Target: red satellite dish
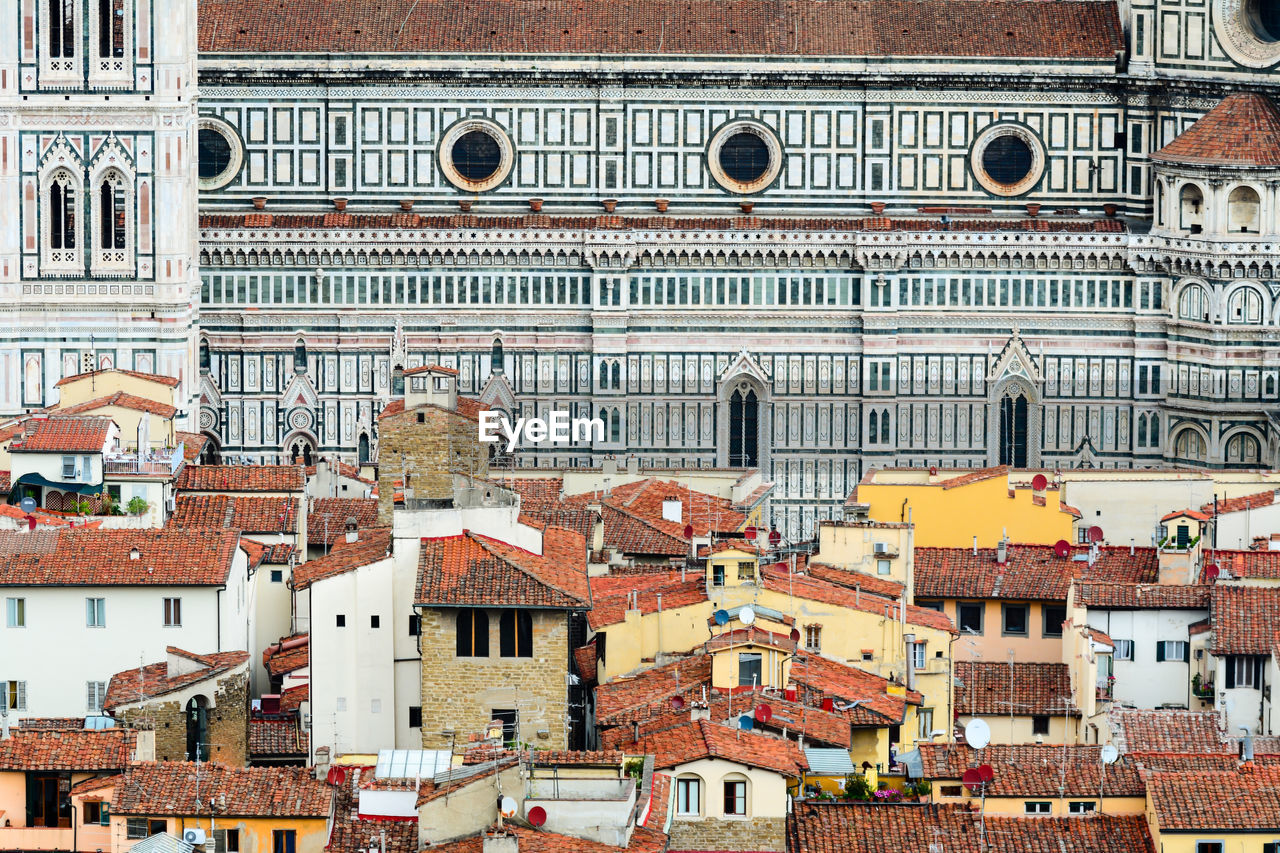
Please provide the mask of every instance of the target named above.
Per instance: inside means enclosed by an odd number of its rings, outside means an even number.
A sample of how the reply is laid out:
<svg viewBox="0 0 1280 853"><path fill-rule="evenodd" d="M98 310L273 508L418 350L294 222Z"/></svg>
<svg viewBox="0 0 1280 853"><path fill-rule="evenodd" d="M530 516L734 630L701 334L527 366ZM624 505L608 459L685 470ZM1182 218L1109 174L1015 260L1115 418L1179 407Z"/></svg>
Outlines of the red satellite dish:
<svg viewBox="0 0 1280 853"><path fill-rule="evenodd" d="M982 764L977 769L978 773L981 780L984 784L988 784L994 781L994 772L992 767L988 764Z"/></svg>
<svg viewBox="0 0 1280 853"><path fill-rule="evenodd" d="M1206 567L1204 573L1206 579L1211 580L1217 579L1220 574L1220 568L1215 564L1211 564Z"/></svg>
<svg viewBox="0 0 1280 853"><path fill-rule="evenodd" d="M1066 558L1070 553L1071 546L1067 540L1058 540L1054 546L1054 552L1058 558Z"/></svg>
<svg viewBox="0 0 1280 853"><path fill-rule="evenodd" d="M678 711L684 708L685 704L685 701L683 697L678 695L671 697L670 704L673 709Z"/></svg>
<svg viewBox="0 0 1280 853"><path fill-rule="evenodd" d="M770 545L775 547L781 542L781 534L775 529L770 531L769 536L769 541Z"/></svg>
<svg viewBox="0 0 1280 853"><path fill-rule="evenodd" d="M1035 491L1041 491L1045 490L1048 484L1047 478L1042 474L1038 474L1033 477L1032 486Z"/></svg>
<svg viewBox="0 0 1280 853"><path fill-rule="evenodd" d="M692 524L686 524L684 531L684 538L689 539L693 537L694 530Z"/></svg>
<svg viewBox="0 0 1280 853"><path fill-rule="evenodd" d="M962 775L962 781L963 785L969 788L976 788L982 784L982 779L980 774L976 768L969 768L964 771Z"/></svg>
<svg viewBox="0 0 1280 853"><path fill-rule="evenodd" d="M749 540L755 540L758 532L756 526L749 526L744 530L745 537Z"/></svg>
<svg viewBox="0 0 1280 853"><path fill-rule="evenodd" d="M546 823L547 817L545 809L540 806L534 806L527 812L527 820L535 827L541 827Z"/></svg>
<svg viewBox="0 0 1280 853"><path fill-rule="evenodd" d="M800 631L794 628L790 632L790 639L794 642L798 642L801 636Z"/></svg>
<svg viewBox="0 0 1280 853"><path fill-rule="evenodd" d="M766 723L772 718L773 714L771 707L767 704L762 704L755 709L754 714L756 720L762 723Z"/></svg>
<svg viewBox="0 0 1280 853"><path fill-rule="evenodd" d="M930 475L933 476L937 475L939 469L935 466L931 466L929 470Z"/></svg>
<svg viewBox="0 0 1280 853"><path fill-rule="evenodd" d="M1098 526L1091 526L1088 531L1089 542L1099 542L1103 540L1104 536L1102 528Z"/></svg>
<svg viewBox="0 0 1280 853"><path fill-rule="evenodd" d="M346 776L345 769L335 766L330 768L327 774L327 783L334 786L342 786L345 782Z"/></svg>

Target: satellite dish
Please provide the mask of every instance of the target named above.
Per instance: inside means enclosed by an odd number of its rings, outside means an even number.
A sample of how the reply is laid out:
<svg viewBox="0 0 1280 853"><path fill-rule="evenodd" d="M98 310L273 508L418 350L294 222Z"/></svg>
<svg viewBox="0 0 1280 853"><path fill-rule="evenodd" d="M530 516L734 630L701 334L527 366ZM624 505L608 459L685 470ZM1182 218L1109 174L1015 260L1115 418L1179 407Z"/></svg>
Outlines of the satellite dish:
<svg viewBox="0 0 1280 853"><path fill-rule="evenodd" d="M1088 531L1089 542L1100 542L1103 540L1104 536L1102 528L1098 526L1091 526Z"/></svg>
<svg viewBox="0 0 1280 853"><path fill-rule="evenodd" d="M983 784L989 784L994 781L994 771L990 764L982 764L977 769L978 774Z"/></svg>
<svg viewBox="0 0 1280 853"><path fill-rule="evenodd" d="M1047 478L1042 474L1038 474L1033 477L1032 484L1033 490L1038 491L1044 491L1048 484Z"/></svg>
<svg viewBox="0 0 1280 853"><path fill-rule="evenodd" d="M684 528L684 538L689 539L693 539L694 530L692 524L686 524Z"/></svg>
<svg viewBox="0 0 1280 853"><path fill-rule="evenodd" d="M799 630L795 628L790 631L790 639L794 642L799 642L801 635Z"/></svg>
<svg viewBox="0 0 1280 853"><path fill-rule="evenodd" d="M755 526L749 526L744 529L744 534L747 539L754 541L757 535L758 531Z"/></svg>
<svg viewBox="0 0 1280 853"><path fill-rule="evenodd" d="M344 784L346 775L344 769L340 767L332 766L327 773L327 782L332 786L340 786Z"/></svg>
<svg viewBox="0 0 1280 853"><path fill-rule="evenodd" d="M670 704L673 709L677 711L682 710L685 705L685 699L681 696L679 695L671 697Z"/></svg>
<svg viewBox="0 0 1280 853"><path fill-rule="evenodd" d="M1058 540L1054 546L1054 551L1056 556L1061 559L1065 559L1070 553L1071 546L1067 540Z"/></svg>
<svg viewBox="0 0 1280 853"><path fill-rule="evenodd" d="M752 730L754 725L752 717L745 714L739 717L739 728L746 731Z"/></svg>
<svg viewBox="0 0 1280 853"><path fill-rule="evenodd" d="M771 707L767 704L762 704L755 709L754 714L756 720L762 723L766 723L772 718L773 714Z"/></svg>
<svg viewBox="0 0 1280 853"><path fill-rule="evenodd" d="M37 504L36 500L32 497L28 496L21 499L19 506L23 512L29 515L35 511Z"/></svg>
<svg viewBox="0 0 1280 853"><path fill-rule="evenodd" d="M756 615L753 609L749 606L743 606L738 615L740 621L745 625L750 626L755 620Z"/></svg>
<svg viewBox="0 0 1280 853"><path fill-rule="evenodd" d="M1211 580L1217 579L1220 574L1219 566L1215 564L1211 564L1205 567L1204 574L1206 579Z"/></svg>
<svg viewBox="0 0 1280 853"><path fill-rule="evenodd" d="M547 817L545 809L541 806L534 806L527 812L527 820L535 827L541 827L546 823Z"/></svg>
<svg viewBox="0 0 1280 853"><path fill-rule="evenodd" d="M781 541L781 534L775 529L770 531L769 536L769 542L772 547L776 547Z"/></svg>
<svg viewBox="0 0 1280 853"><path fill-rule="evenodd" d="M500 801L499 805L500 813L504 818L509 818L514 816L517 812L518 805L515 799L509 796L503 796Z"/></svg>
<svg viewBox="0 0 1280 853"><path fill-rule="evenodd" d="M935 466L930 466L929 472L931 476L936 476L938 472L938 468Z"/></svg>
<svg viewBox="0 0 1280 853"><path fill-rule="evenodd" d="M974 789L983 784L981 776L976 768L967 768L962 775L962 784L970 789Z"/></svg>
<svg viewBox="0 0 1280 853"><path fill-rule="evenodd" d="M723 626L728 623L730 618L728 612L723 609L718 609L713 614L713 618L717 625Z"/></svg>
<svg viewBox="0 0 1280 853"><path fill-rule="evenodd" d="M1100 758L1104 764L1112 764L1118 759L1119 755L1118 749L1112 744L1105 744L1100 751Z"/></svg>
<svg viewBox="0 0 1280 853"><path fill-rule="evenodd" d="M989 744L991 735L990 727L985 721L979 718L973 718L965 725L964 732L966 743L976 749L983 749Z"/></svg>

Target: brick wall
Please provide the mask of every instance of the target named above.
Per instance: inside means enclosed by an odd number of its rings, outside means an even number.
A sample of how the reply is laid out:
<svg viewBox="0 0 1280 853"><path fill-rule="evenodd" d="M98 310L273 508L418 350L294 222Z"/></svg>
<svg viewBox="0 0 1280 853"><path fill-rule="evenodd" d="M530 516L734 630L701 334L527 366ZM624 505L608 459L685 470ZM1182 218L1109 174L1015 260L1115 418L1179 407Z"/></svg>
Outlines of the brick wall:
<svg viewBox="0 0 1280 853"><path fill-rule="evenodd" d="M696 851L786 851L786 817L739 820L708 819L704 820L673 820L670 829L670 849Z"/></svg>
<svg viewBox="0 0 1280 853"><path fill-rule="evenodd" d="M486 658L457 658L456 653L456 609L421 610L423 748L431 749L449 747L450 741L439 733L451 727L460 743L472 732L481 732L490 720L493 709L518 709L521 727L520 738L536 748L566 749L568 632L568 614L564 611L532 611L533 651L532 658L503 658L499 656L499 610L489 610L490 636L490 656ZM547 738L537 737L538 730L546 730Z"/></svg>
<svg viewBox="0 0 1280 853"><path fill-rule="evenodd" d="M155 760L187 760L187 738L186 705L192 696L202 693L211 700L208 715L209 741L209 760L235 766L246 766L248 759L248 716L249 688L247 671L240 671L220 679L214 684L203 685L201 689L183 691L176 700L173 695L158 697L155 701L114 710L113 715L130 728L155 730Z"/></svg>
<svg viewBox="0 0 1280 853"><path fill-rule="evenodd" d="M386 417L379 424L378 468L379 494L378 521L379 525L390 525L396 481L408 473L412 497L416 499L447 499L453 497L452 473L463 473L485 478L488 474L488 445L478 441L478 423L457 413L433 406L422 407Z"/></svg>

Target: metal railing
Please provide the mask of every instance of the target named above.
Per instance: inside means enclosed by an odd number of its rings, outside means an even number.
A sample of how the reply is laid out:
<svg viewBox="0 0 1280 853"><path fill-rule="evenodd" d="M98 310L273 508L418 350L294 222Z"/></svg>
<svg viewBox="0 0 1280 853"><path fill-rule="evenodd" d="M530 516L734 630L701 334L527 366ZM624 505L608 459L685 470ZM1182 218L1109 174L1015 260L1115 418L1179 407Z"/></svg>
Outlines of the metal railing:
<svg viewBox="0 0 1280 853"><path fill-rule="evenodd" d="M104 474L128 474L135 473L142 474L175 475L184 461L184 444L180 443L172 450L160 449L110 454L104 458Z"/></svg>

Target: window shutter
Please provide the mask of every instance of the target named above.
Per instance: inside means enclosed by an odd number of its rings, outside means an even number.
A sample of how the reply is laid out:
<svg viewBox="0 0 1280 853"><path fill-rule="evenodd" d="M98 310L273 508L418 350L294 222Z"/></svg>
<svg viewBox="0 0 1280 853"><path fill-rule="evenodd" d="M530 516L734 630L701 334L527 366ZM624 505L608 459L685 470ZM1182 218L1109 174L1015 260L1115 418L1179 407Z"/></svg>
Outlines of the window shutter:
<svg viewBox="0 0 1280 853"><path fill-rule="evenodd" d="M24 711L27 709L26 685L24 680L17 682L17 702L16 709Z"/></svg>
<svg viewBox="0 0 1280 853"><path fill-rule="evenodd" d="M1236 660L1229 656L1226 661L1226 680L1225 689L1232 689L1236 686L1235 669Z"/></svg>
<svg viewBox="0 0 1280 853"><path fill-rule="evenodd" d="M215 853L226 853L226 829L216 829L213 831L214 847Z"/></svg>
<svg viewBox="0 0 1280 853"><path fill-rule="evenodd" d="M1165 661L1165 643L1161 641L1156 643L1156 661L1161 662Z"/></svg>

